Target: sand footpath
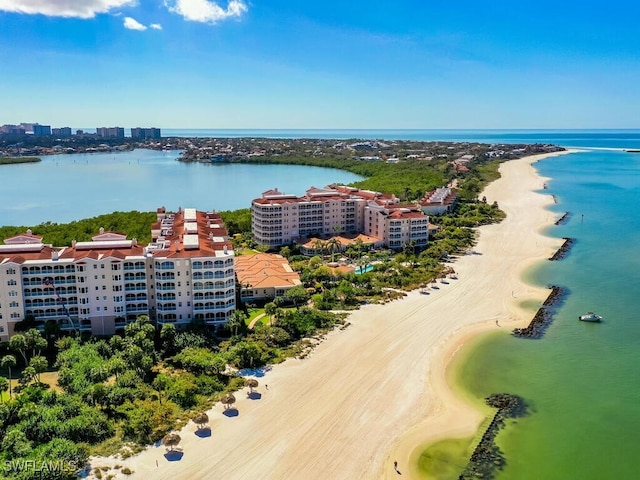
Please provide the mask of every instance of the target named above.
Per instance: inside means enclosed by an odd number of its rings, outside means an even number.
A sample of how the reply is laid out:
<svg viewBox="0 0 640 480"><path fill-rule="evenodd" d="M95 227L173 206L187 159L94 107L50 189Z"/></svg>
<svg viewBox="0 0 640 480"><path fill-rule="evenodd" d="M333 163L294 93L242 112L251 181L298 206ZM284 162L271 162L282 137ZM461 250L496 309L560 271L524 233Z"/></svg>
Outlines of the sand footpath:
<svg viewBox="0 0 640 480"><path fill-rule="evenodd" d="M418 445L443 438L473 434L483 417L454 396L446 385L445 370L452 356L469 337L487 329L510 329L528 322L534 314L520 306L524 300L543 301L549 291L523 283L522 272L536 262L552 255L563 240L541 236L540 229L553 223L557 216L545 208L553 202L551 196L533 192L542 189L545 180L536 174L531 163L549 155L538 155L501 164L502 178L492 183L483 193L489 202L497 201L508 217L501 224L482 227L475 254L463 256L452 265L459 276L426 295L415 291L403 299L384 305L368 305L349 316L350 328L334 332L304 360L292 359L274 367L261 378L255 399L248 398L245 391L236 394L237 416L226 416L220 403L209 412L211 436L195 436L196 426L190 423L180 432L182 453L167 460L163 446L152 447L128 460L95 459L92 466L120 464L134 470L133 476L118 474L116 478L191 479L346 479L397 478L392 462L397 461L404 478L414 478L411 465Z"/></svg>

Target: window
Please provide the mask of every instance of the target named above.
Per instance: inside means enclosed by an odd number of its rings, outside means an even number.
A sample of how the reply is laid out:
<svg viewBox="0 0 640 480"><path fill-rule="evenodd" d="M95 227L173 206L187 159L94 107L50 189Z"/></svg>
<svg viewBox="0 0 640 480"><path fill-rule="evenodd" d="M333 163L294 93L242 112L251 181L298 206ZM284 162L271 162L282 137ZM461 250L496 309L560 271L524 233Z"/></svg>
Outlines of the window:
<svg viewBox="0 0 640 480"><path fill-rule="evenodd" d="M7 282L8 286L13 286L17 285L17 281L12 279Z"/></svg>
<svg viewBox="0 0 640 480"><path fill-rule="evenodd" d="M8 275L12 275L16 274L16 270L12 268L8 268L6 272Z"/></svg>
<svg viewBox="0 0 640 480"><path fill-rule="evenodd" d="M106 301L107 300L107 296L103 296L103 300Z"/></svg>
<svg viewBox="0 0 640 480"><path fill-rule="evenodd" d="M98 286L95 286L95 289L96 291L100 289L99 288Z"/></svg>
<svg viewBox="0 0 640 480"><path fill-rule="evenodd" d="M10 291L9 294L9 296L13 297L17 296L17 292L15 291Z"/></svg>
<svg viewBox="0 0 640 480"><path fill-rule="evenodd" d="M106 285L103 285L102 288L104 290L106 290Z"/></svg>
<svg viewBox="0 0 640 480"><path fill-rule="evenodd" d="M15 312L10 315L11 319L13 319L20 318L20 314Z"/></svg>
<svg viewBox="0 0 640 480"><path fill-rule="evenodd" d="M11 308L15 308L19 307L19 303L15 301L11 302L10 301L9 307Z"/></svg>
<svg viewBox="0 0 640 480"><path fill-rule="evenodd" d="M101 264L101 268L104 269L105 267L105 265L103 264Z"/></svg>
<svg viewBox="0 0 640 480"><path fill-rule="evenodd" d="M97 269L97 264L94 264L93 267L95 269Z"/></svg>
<svg viewBox="0 0 640 480"><path fill-rule="evenodd" d="M96 301L99 301L99 297L97 295L96 297Z"/></svg>
<svg viewBox="0 0 640 480"><path fill-rule="evenodd" d="M98 279L98 275L94 275L94 279L97 280Z"/></svg>
<svg viewBox="0 0 640 480"><path fill-rule="evenodd" d="M99 311L100 311L100 307L97 307L96 310Z"/></svg>

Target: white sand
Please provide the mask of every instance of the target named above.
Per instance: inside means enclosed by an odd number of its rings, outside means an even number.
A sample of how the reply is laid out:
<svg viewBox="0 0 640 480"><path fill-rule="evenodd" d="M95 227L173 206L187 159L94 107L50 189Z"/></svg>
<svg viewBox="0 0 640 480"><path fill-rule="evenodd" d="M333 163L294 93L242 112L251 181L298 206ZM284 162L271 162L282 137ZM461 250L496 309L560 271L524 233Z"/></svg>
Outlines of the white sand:
<svg viewBox="0 0 640 480"><path fill-rule="evenodd" d="M534 263L553 254L562 240L543 237L539 232L541 227L551 224L557 216L545 209L552 201L551 196L532 192L543 187L544 180L531 168L531 163L548 155L541 155L508 162L501 165L502 178L488 186L484 193L488 202L497 201L508 217L501 224L482 227L476 253L459 258L453 266L459 276L427 296L413 291L404 299L381 306L366 306L349 317L351 327L331 334L306 360L290 360L276 366L261 379L257 391L263 395L258 401L245 398L246 391L237 394L238 417L226 417L219 403L210 413L212 435L207 438L196 437L194 424L190 424L181 432L183 455L180 461L167 461L164 447L153 447L125 461L95 460L92 466L120 464L135 471L129 478L121 474L116 478L191 479L343 479L398 478L392 467L395 459L405 479L414 477L410 466L422 444L444 438L473 434L483 416L452 395L445 382L445 368L451 357L470 336L487 329L509 329L530 321L534 312L523 310L519 305L524 300L543 301L549 292L523 283L521 273Z"/></svg>

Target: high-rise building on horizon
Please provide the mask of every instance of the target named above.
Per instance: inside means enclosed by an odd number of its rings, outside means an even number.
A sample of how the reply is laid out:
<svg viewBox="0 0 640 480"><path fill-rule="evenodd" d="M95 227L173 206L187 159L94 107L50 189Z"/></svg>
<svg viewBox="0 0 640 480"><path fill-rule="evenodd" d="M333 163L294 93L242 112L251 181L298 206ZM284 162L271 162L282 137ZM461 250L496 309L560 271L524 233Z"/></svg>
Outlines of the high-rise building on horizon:
<svg viewBox="0 0 640 480"><path fill-rule="evenodd" d="M124 128L120 127L97 127L96 132L97 136L103 138L125 138Z"/></svg>
<svg viewBox="0 0 640 480"><path fill-rule="evenodd" d="M153 127L149 128L136 127L131 129L131 138L138 139L161 139L161 129Z"/></svg>
<svg viewBox="0 0 640 480"><path fill-rule="evenodd" d="M53 128L51 131L52 135L57 136L64 137L73 135L72 134L72 129L69 127L62 127L58 128Z"/></svg>

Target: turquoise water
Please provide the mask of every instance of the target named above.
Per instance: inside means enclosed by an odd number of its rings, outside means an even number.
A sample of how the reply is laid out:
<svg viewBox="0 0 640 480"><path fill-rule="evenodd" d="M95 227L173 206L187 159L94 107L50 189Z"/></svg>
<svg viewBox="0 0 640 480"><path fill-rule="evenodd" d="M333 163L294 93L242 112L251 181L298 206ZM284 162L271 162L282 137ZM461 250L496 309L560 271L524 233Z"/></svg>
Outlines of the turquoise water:
<svg viewBox="0 0 640 480"><path fill-rule="evenodd" d="M372 265L368 265L364 267L365 268L361 267L358 268L353 272L357 275L369 272L373 270L374 268L374 266Z"/></svg>
<svg viewBox="0 0 640 480"><path fill-rule="evenodd" d="M637 207L640 196L640 155L617 151L594 151L552 158L537 163L536 168L544 176L551 177L547 192L556 196L559 203L552 208L560 215L568 210L572 214L567 224L550 228L547 233L559 237L572 237L578 239L567 258L558 262L545 262L526 274L528 279L539 284L556 284L568 287L569 293L559 308L553 323L542 340L524 340L506 336L491 336L472 352L459 373L461 382L477 398L503 391L521 395L532 405L531 415L508 427L497 438L507 458L507 466L497 479L623 479L640 477L640 459L638 455L640 424L640 303L637 296L640 283L640 213ZM591 310L604 316L602 324L590 324L577 321L578 315Z"/></svg>
<svg viewBox="0 0 640 480"><path fill-rule="evenodd" d="M261 192L276 187L287 193L301 194L313 185L321 187L333 182L349 183L362 179L358 176L344 171L306 166L184 163L175 161L180 152L171 151L136 150L122 153L62 155L44 157L40 163L6 165L0 166L0 225L19 225L32 226L44 221L67 222L119 210L153 211L163 205L173 211L181 207L192 207L204 210L230 210L250 207L252 199L260 196Z"/></svg>

